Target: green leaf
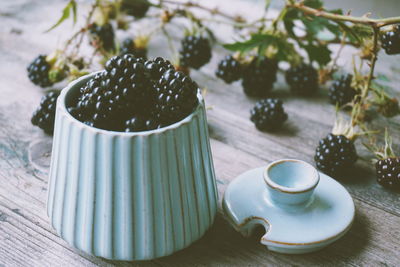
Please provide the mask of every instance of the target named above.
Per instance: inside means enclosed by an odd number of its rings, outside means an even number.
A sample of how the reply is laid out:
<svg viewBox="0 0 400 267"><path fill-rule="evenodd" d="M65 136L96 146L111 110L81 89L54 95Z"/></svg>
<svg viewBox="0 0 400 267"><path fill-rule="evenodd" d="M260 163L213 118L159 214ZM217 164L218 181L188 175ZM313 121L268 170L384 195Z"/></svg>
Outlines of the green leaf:
<svg viewBox="0 0 400 267"><path fill-rule="evenodd" d="M323 2L320 0L305 0L304 3L304 5L315 9L319 9L323 7Z"/></svg>
<svg viewBox="0 0 400 267"><path fill-rule="evenodd" d="M52 27L45 31L46 32L48 32L59 26L60 24L70 17L71 11L72 9L74 20L74 24L76 20L76 4L75 0L70 0L66 6L64 8L62 12L62 15L58 21Z"/></svg>
<svg viewBox="0 0 400 267"><path fill-rule="evenodd" d="M73 24L76 24L77 20L77 5L75 0L71 0L72 6L71 8L73 13Z"/></svg>
<svg viewBox="0 0 400 267"><path fill-rule="evenodd" d="M237 42L230 44L224 44L223 47L227 49L232 51L236 51L245 52L261 46L266 47L272 42L272 40L276 38L275 36L267 34L253 34L250 39L242 42Z"/></svg>
<svg viewBox="0 0 400 267"><path fill-rule="evenodd" d="M363 39L367 39L372 38L373 34L373 31L371 27L366 25L358 24L354 24L351 28L354 33L358 38Z"/></svg>
<svg viewBox="0 0 400 267"><path fill-rule="evenodd" d="M322 67L329 63L331 60L331 52L326 45L315 45L309 44L304 46L305 49L309 57L310 61L311 62L315 61L316 62Z"/></svg>
<svg viewBox="0 0 400 267"><path fill-rule="evenodd" d="M379 80L385 82L390 82L390 79L388 78L389 77L381 73L380 73L376 76L376 80Z"/></svg>

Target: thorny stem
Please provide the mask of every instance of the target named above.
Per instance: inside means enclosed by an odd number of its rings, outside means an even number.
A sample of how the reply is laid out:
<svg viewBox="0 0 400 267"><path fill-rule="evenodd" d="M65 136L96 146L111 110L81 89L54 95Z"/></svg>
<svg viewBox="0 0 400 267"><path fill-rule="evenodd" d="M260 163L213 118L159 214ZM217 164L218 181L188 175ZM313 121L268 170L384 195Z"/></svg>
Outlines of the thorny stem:
<svg viewBox="0 0 400 267"><path fill-rule="evenodd" d="M363 102L368 95L368 93L370 89L372 80L374 76L374 72L377 59L378 47L379 28L377 27L373 27L374 34L373 37L373 42L372 57L370 65L370 69L369 74L367 80L367 82L362 91L361 98L361 102Z"/></svg>
<svg viewBox="0 0 400 267"><path fill-rule="evenodd" d="M330 20L337 21L351 22L353 23L369 25L370 26L378 29L385 26L393 24L400 23L400 17L392 17L381 19L373 19L366 16L358 17L347 15L342 15L329 12L322 10L312 8L304 5L303 1L296 3L287 3L287 6L297 9L303 12L303 13L319 17L323 17Z"/></svg>

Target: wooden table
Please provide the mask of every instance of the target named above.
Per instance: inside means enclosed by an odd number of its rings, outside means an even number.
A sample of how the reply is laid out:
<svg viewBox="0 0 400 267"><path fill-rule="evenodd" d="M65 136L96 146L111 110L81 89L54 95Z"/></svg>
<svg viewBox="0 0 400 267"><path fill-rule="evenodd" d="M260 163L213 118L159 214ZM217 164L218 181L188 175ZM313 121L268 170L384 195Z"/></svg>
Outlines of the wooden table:
<svg viewBox="0 0 400 267"><path fill-rule="evenodd" d="M64 29L70 31L70 22L54 33L42 34L60 14L64 2L47 0L39 1L17 0L0 2L0 104L0 266L93 266L128 265L132 263L112 262L81 253L59 238L51 227L45 209L48 177L47 172L50 159L49 149L52 139L30 124L30 116L38 104L43 91L28 80L25 69L27 64L39 53L47 53L55 48ZM157 266L194 266L207 265L220 266L291 265L334 265L391 266L400 265L400 195L383 189L375 182L373 167L370 163L370 156L358 141L357 145L361 158L354 168L354 172L343 178L342 182L354 198L356 209L355 222L349 233L340 240L322 251L305 255L284 255L271 252L259 244L260 232L252 238L245 239L230 226L220 213L214 225L202 239L188 248L169 257L132 265ZM292 97L280 77L273 96L282 98L290 118L284 128L276 133L270 134L257 131L249 119L249 110L256 101L247 98L243 93L240 84L226 85L213 76L215 65L221 55L214 55L213 61L199 72L193 72L193 77L203 86L207 88L206 103L211 107L208 111L209 125L220 199L229 181L245 170L264 165L273 160L290 157L313 162L314 150L319 139L325 136L331 129L334 115L334 107L328 104L326 90L321 90L317 96L308 99ZM386 74L395 84L400 82L400 71L399 56L390 58L382 54L377 70ZM391 132L397 137L400 132L399 119L390 120ZM152 42L150 50L153 56L166 42ZM381 118L373 127L381 129L390 122ZM395 137L395 144L400 139Z"/></svg>

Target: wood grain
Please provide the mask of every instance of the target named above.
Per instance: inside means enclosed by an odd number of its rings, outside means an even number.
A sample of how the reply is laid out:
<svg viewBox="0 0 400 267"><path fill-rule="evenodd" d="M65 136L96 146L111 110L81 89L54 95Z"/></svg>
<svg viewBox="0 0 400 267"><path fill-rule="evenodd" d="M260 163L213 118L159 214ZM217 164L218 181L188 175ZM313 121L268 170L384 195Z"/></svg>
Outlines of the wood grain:
<svg viewBox="0 0 400 267"><path fill-rule="evenodd" d="M305 255L284 255L271 252L258 243L264 230L257 231L253 238L244 238L229 225L223 215L219 214L214 225L204 237L190 247L171 256L147 262L133 263L108 261L79 252L58 237L49 223L45 208L47 184L47 171L50 158L49 149L52 139L30 124L31 113L40 101L42 90L32 85L26 77L25 68L35 55L51 51L58 42L58 34L71 29L69 25L64 25L54 34L41 34L59 15L63 2L46 0L38 2L19 0L0 2L0 23L6 27L0 27L0 73L1 77L0 118L0 266L188 266L258 266L262 265L285 266L319 265L330 266L397 266L400 261L400 214L399 195L385 190L376 184L369 154L357 143L361 157L352 173L340 180L350 192L355 200L357 212L355 222L349 233L337 242L322 251ZM223 56L220 48L211 63L200 71L194 71L191 76L207 89L206 102L209 107L208 114L212 148L217 177L220 199L229 182L243 171L264 165L273 160L287 157L304 159L311 162L317 142L331 130L334 113L332 105L327 104L326 91L322 90L317 96L310 98L298 98L291 96L281 76L272 95L283 99L290 118L283 129L273 134L268 134L257 131L249 120L249 110L256 101L244 96L240 84L226 85L214 77L213 72L217 61ZM391 79L393 84L400 83L399 64L393 58L383 57L377 68ZM163 51L165 42L157 39L150 46L151 55L157 55L157 51ZM390 126L396 137L400 131L400 119L390 120ZM387 126L389 120L381 119L373 124L377 130ZM57 86L62 89L63 84Z"/></svg>

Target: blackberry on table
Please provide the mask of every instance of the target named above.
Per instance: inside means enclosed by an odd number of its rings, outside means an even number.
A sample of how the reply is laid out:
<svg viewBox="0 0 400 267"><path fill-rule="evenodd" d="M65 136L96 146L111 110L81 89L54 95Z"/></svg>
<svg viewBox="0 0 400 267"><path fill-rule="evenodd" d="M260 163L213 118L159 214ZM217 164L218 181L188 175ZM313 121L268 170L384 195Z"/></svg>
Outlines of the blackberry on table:
<svg viewBox="0 0 400 267"><path fill-rule="evenodd" d="M54 125L56 108L56 102L60 92L58 91L51 91L44 95L41 100L40 105L38 108L33 114L31 119L31 123L36 126L37 126L42 129L48 134L52 134L54 129Z"/></svg>
<svg viewBox="0 0 400 267"><path fill-rule="evenodd" d="M181 42L181 48L179 52L180 56L180 64L184 67L190 67L196 69L198 69L210 61L212 55L211 52L211 47L208 39L201 36L195 36L191 35L184 38Z"/></svg>
<svg viewBox="0 0 400 267"><path fill-rule="evenodd" d="M318 90L318 73L311 65L301 64L301 65L293 67L286 71L285 76L286 80L290 87L293 92L297 94L306 96L310 95L314 93Z"/></svg>
<svg viewBox="0 0 400 267"><path fill-rule="evenodd" d="M323 172L328 175L335 176L341 173L351 167L357 160L358 156L353 142L343 135L328 134L328 136L320 140L318 145L316 151L314 158L317 168Z"/></svg>
<svg viewBox="0 0 400 267"><path fill-rule="evenodd" d="M104 50L108 51L112 51L115 49L114 36L115 38L114 30L111 24L107 23L103 25L99 25L95 23L90 26L89 30L91 38L91 44L96 47L101 46Z"/></svg>
<svg viewBox="0 0 400 267"><path fill-rule="evenodd" d="M216 72L216 76L220 78L229 84L240 79L242 74L242 68L240 62L235 59L232 55L229 55L219 62L218 67Z"/></svg>
<svg viewBox="0 0 400 267"><path fill-rule="evenodd" d="M192 79L181 72L170 69L169 68L161 77L159 81L155 86L156 96L156 106L155 113L157 113L163 125L168 125L182 119L191 113L196 106L198 100L197 98L198 86Z"/></svg>
<svg viewBox="0 0 400 267"><path fill-rule="evenodd" d="M254 58L251 62L245 69L243 73L243 77L242 84L245 94L252 97L266 97L272 89L277 77L276 76L278 68L276 61L264 57L260 61L258 58Z"/></svg>
<svg viewBox="0 0 400 267"><path fill-rule="evenodd" d="M126 38L122 43L120 49L120 55L131 54L135 57L139 57L144 58L146 59L147 55L147 49L143 48L138 48L135 46L134 39L130 38Z"/></svg>
<svg viewBox="0 0 400 267"><path fill-rule="evenodd" d="M352 79L352 75L343 75L338 79L333 81L328 93L330 101L333 104L337 104L340 106L342 106L352 101L354 98L356 94L356 90L351 86Z"/></svg>
<svg viewBox="0 0 400 267"><path fill-rule="evenodd" d="M376 166L375 164L376 170L377 182L384 187L387 188L395 190L400 190L400 159L399 157L395 157L393 158L387 158L377 161Z"/></svg>
<svg viewBox="0 0 400 267"><path fill-rule="evenodd" d="M146 0L123 0L121 4L121 10L125 11L128 15L134 16L136 18L141 18L145 16L150 6L150 2L149 2Z"/></svg>
<svg viewBox="0 0 400 267"><path fill-rule="evenodd" d="M278 128L287 120L288 116L284 111L283 104L281 100L270 98L269 98L258 101L254 107L251 111L251 115L250 120L255 123L256 128L262 131L272 131Z"/></svg>
<svg viewBox="0 0 400 267"><path fill-rule="evenodd" d="M29 79L36 85L40 86L41 87L47 87L52 85L53 84L49 78L49 72L51 67L49 63L46 60L46 55L40 55L37 57L28 65L27 70Z"/></svg>
<svg viewBox="0 0 400 267"><path fill-rule="evenodd" d="M400 24L395 24L393 30L385 32L381 35L381 45L382 47L388 55L399 54L400 52Z"/></svg>

